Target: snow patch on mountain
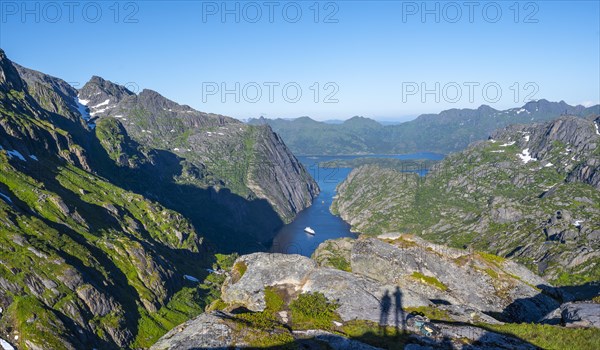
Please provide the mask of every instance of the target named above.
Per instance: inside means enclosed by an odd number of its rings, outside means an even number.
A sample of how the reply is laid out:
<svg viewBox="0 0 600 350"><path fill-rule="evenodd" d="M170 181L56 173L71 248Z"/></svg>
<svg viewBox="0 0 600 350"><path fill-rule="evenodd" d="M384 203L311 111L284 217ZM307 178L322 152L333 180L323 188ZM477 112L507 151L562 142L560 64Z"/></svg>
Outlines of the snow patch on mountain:
<svg viewBox="0 0 600 350"><path fill-rule="evenodd" d="M91 116L94 116L100 113L102 113L106 111L111 108L114 108L114 106L109 106L104 108L103 108L90 113Z"/></svg>
<svg viewBox="0 0 600 350"><path fill-rule="evenodd" d="M529 114L530 112L527 110L522 108L520 109L515 113L520 114L525 112Z"/></svg>
<svg viewBox="0 0 600 350"><path fill-rule="evenodd" d="M528 148L526 149L524 149L521 154L518 154L519 158L523 161L524 164L526 164L532 161L537 161L537 159L532 157L531 156Z"/></svg>
<svg viewBox="0 0 600 350"><path fill-rule="evenodd" d="M95 106L91 107L92 109L96 109L103 106L108 105L110 103L110 99L106 99L105 101Z"/></svg>
<svg viewBox="0 0 600 350"><path fill-rule="evenodd" d="M78 96L75 100L75 101L77 108L77 109L81 116L87 123L88 126L93 129L95 128L95 123L90 121L92 117L89 112L87 105L89 102L89 100L81 99Z"/></svg>

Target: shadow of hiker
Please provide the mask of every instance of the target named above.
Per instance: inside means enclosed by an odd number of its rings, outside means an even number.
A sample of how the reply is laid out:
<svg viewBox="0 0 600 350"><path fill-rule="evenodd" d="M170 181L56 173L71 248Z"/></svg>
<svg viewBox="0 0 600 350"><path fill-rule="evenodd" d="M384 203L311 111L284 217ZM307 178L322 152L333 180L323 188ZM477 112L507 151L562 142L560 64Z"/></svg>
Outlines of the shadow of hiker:
<svg viewBox="0 0 600 350"><path fill-rule="evenodd" d="M396 334L402 333L403 335L406 331L406 324L405 313L402 306L402 293L398 285L394 293L395 316L395 320Z"/></svg>
<svg viewBox="0 0 600 350"><path fill-rule="evenodd" d="M381 303L381 309L379 325L380 329L380 333L384 335L385 336L387 336L387 325L390 311L392 302L389 292L386 289L385 293L382 298Z"/></svg>

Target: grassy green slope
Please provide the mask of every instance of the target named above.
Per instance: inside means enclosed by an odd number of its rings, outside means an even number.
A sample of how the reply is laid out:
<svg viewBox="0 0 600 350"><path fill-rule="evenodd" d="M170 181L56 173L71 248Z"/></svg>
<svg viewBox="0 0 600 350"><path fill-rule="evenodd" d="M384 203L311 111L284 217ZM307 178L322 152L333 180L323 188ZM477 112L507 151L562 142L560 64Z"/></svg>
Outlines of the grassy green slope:
<svg viewBox="0 0 600 350"><path fill-rule="evenodd" d="M138 348L148 347L166 331L203 310L202 291L196 283L184 280L184 274L202 279L206 274L203 266L210 266L210 256L195 229L182 215L142 196L125 190L90 172L85 149L73 140L71 132L56 125L61 116L44 109L26 91L0 90L0 223L0 337L8 340L21 349ZM68 126L80 128L77 133L86 134L83 123L65 123Z"/></svg>

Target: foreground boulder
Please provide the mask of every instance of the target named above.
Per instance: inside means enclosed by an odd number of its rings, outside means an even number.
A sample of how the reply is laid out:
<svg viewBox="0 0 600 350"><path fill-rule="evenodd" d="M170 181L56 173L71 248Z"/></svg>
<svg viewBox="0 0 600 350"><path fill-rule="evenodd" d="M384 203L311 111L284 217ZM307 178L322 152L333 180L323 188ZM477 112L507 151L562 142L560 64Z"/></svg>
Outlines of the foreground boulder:
<svg viewBox="0 0 600 350"><path fill-rule="evenodd" d="M224 320L212 314L203 314L193 320L176 327L165 335L155 344L150 348L155 350L178 349L190 349L198 347L209 348L225 348L236 344L236 340L233 335L234 332L231 326Z"/></svg>
<svg viewBox="0 0 600 350"><path fill-rule="evenodd" d="M232 314L220 312L204 314L173 329L152 346L149 350L176 350L211 349L252 348L251 340L264 335L265 330L250 326ZM318 349L325 348L337 350L375 350L380 349L361 342L327 332L320 331L288 332L279 330L281 339L287 337L288 341L272 348L282 347L294 343L300 343L306 349Z"/></svg>
<svg viewBox="0 0 600 350"><path fill-rule="evenodd" d="M556 325L560 324L572 328L580 327L587 328L600 328L600 304L588 302L576 303L572 302L568 302L553 311L540 320L541 323L551 324Z"/></svg>
<svg viewBox="0 0 600 350"><path fill-rule="evenodd" d="M264 292L265 287L284 285L292 289L299 289L309 272L315 269L316 265L311 259L297 255L255 253L241 257L235 262L232 274L228 277L223 289L222 298L224 302L231 304L238 304L243 306L252 311L263 311L265 307Z"/></svg>
<svg viewBox="0 0 600 350"><path fill-rule="evenodd" d="M264 290L268 287L280 287L291 298L302 293L321 293L329 300L339 305L338 313L342 321L363 320L392 325L397 322L390 312L422 307L437 307L445 310L449 318L459 322L476 318L490 321L531 322L537 321L561 305L555 296L546 295L542 290L552 290L546 281L516 263L491 255L450 248L430 243L416 237L396 234L392 236L354 240L326 241L316 251L313 259L295 255L257 253L240 257L236 262L232 273L226 280L222 289L222 300L231 305L241 306L252 311L263 311L266 307ZM342 271L340 267L351 271Z"/></svg>
<svg viewBox="0 0 600 350"><path fill-rule="evenodd" d="M349 264L353 273L377 281L381 284L399 286L405 296L410 296L407 300L414 300L415 295L439 305L459 305L490 314L503 321L531 322L536 321L560 305L558 301L542 292L541 288L550 289L547 282L524 267L511 261L487 254L470 252L433 244L413 236L396 234L383 236L379 239L374 238L360 239L349 243L347 239L337 244L337 241L323 243L315 253L322 266L333 266L331 256L350 259Z"/></svg>
<svg viewBox="0 0 600 350"><path fill-rule="evenodd" d="M263 329L250 326L234 314L222 312L213 312L204 314L173 329L152 346L149 350L176 350L209 349L257 348L251 344L251 340L261 336L277 336L281 339L288 339L277 345L265 347L273 349L294 346L293 348L312 349L353 350L375 350L382 349L342 335L320 330L293 331L289 332L278 330L267 332ZM434 338L416 335L404 335L405 349L417 350L446 349L488 349L511 350L532 350L537 348L517 338L466 325L439 325L442 333L440 337Z"/></svg>
<svg viewBox="0 0 600 350"><path fill-rule="evenodd" d="M562 320L566 327L591 327L600 328L600 304L592 303L567 303L561 306L561 312Z"/></svg>
<svg viewBox="0 0 600 350"><path fill-rule="evenodd" d="M240 257L236 262L232 273L226 280L222 289L222 299L225 303L242 306L251 311L264 311L266 306L265 297L265 287L277 287L285 289L287 295L295 295L308 292L316 292L324 294L329 300L334 301L339 305L338 313L343 321L359 320L366 320L376 322L380 322L381 306L384 298L391 298L396 292L396 286L383 284L366 277L330 268L318 268L314 261L303 256L295 255L256 253ZM408 290L403 292L403 307L409 307L428 306L432 304L429 300ZM240 276L240 270L245 272Z"/></svg>
<svg viewBox="0 0 600 350"><path fill-rule="evenodd" d="M321 293L328 299L336 302L339 306L337 312L343 321L364 320L394 326L396 321L392 313L401 309L413 307L428 306L433 305L428 299L408 289L402 289L397 286L379 283L374 280L358 275L329 268L320 268L311 272L302 288L302 292ZM389 311L388 317L382 317L382 309L387 303Z"/></svg>
<svg viewBox="0 0 600 350"><path fill-rule="evenodd" d="M311 259L297 255L257 253L240 257L235 262L222 287L220 311L212 311L173 329L153 346L152 350L252 348L279 348L291 345L309 349L354 349L375 350L379 347L363 343L368 337L352 338L347 331L356 327L370 329L370 338L388 339L391 333L409 349L536 349L532 345L520 339L468 324L473 323L501 324L490 314L501 318L501 308L519 304L519 300L529 300L522 307L522 313L540 314L543 308L552 308L559 304L548 296L548 305L530 302L540 291L522 280L543 283L516 266L506 265L501 260L491 264L459 250L449 250L414 239L401 236L389 238L387 243L379 239L343 240L337 251L335 241L325 243L314 254L322 258ZM295 318L293 302L305 294L320 295L335 307L335 315L324 323L304 324ZM434 312L447 322L437 323L438 333L424 333L419 324L406 322L409 314L419 311ZM327 265L350 267L351 271L345 271ZM462 286L457 279L465 279Z"/></svg>

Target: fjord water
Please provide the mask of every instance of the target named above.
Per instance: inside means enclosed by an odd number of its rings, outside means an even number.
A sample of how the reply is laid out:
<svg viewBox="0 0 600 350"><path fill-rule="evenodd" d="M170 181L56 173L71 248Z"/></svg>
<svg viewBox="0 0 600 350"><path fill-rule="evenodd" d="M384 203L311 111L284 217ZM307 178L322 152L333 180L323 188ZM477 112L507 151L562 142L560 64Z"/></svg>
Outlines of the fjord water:
<svg viewBox="0 0 600 350"><path fill-rule="evenodd" d="M423 159L440 160L444 156L434 153L414 153L416 154L394 155L346 156L301 156L297 157L317 182L321 191L311 206L298 214L294 221L281 228L274 239L270 251L278 253L297 254L308 256L312 254L319 244L327 240L345 237L357 237L357 234L350 231L350 225L337 216L330 213L329 209L336 193L336 188L351 172L352 168L320 168L319 163L339 159L351 159L368 157L377 158L392 158L409 160L414 159ZM303 231L307 227L311 227L317 234L311 235ZM424 169L419 175L424 175Z"/></svg>

